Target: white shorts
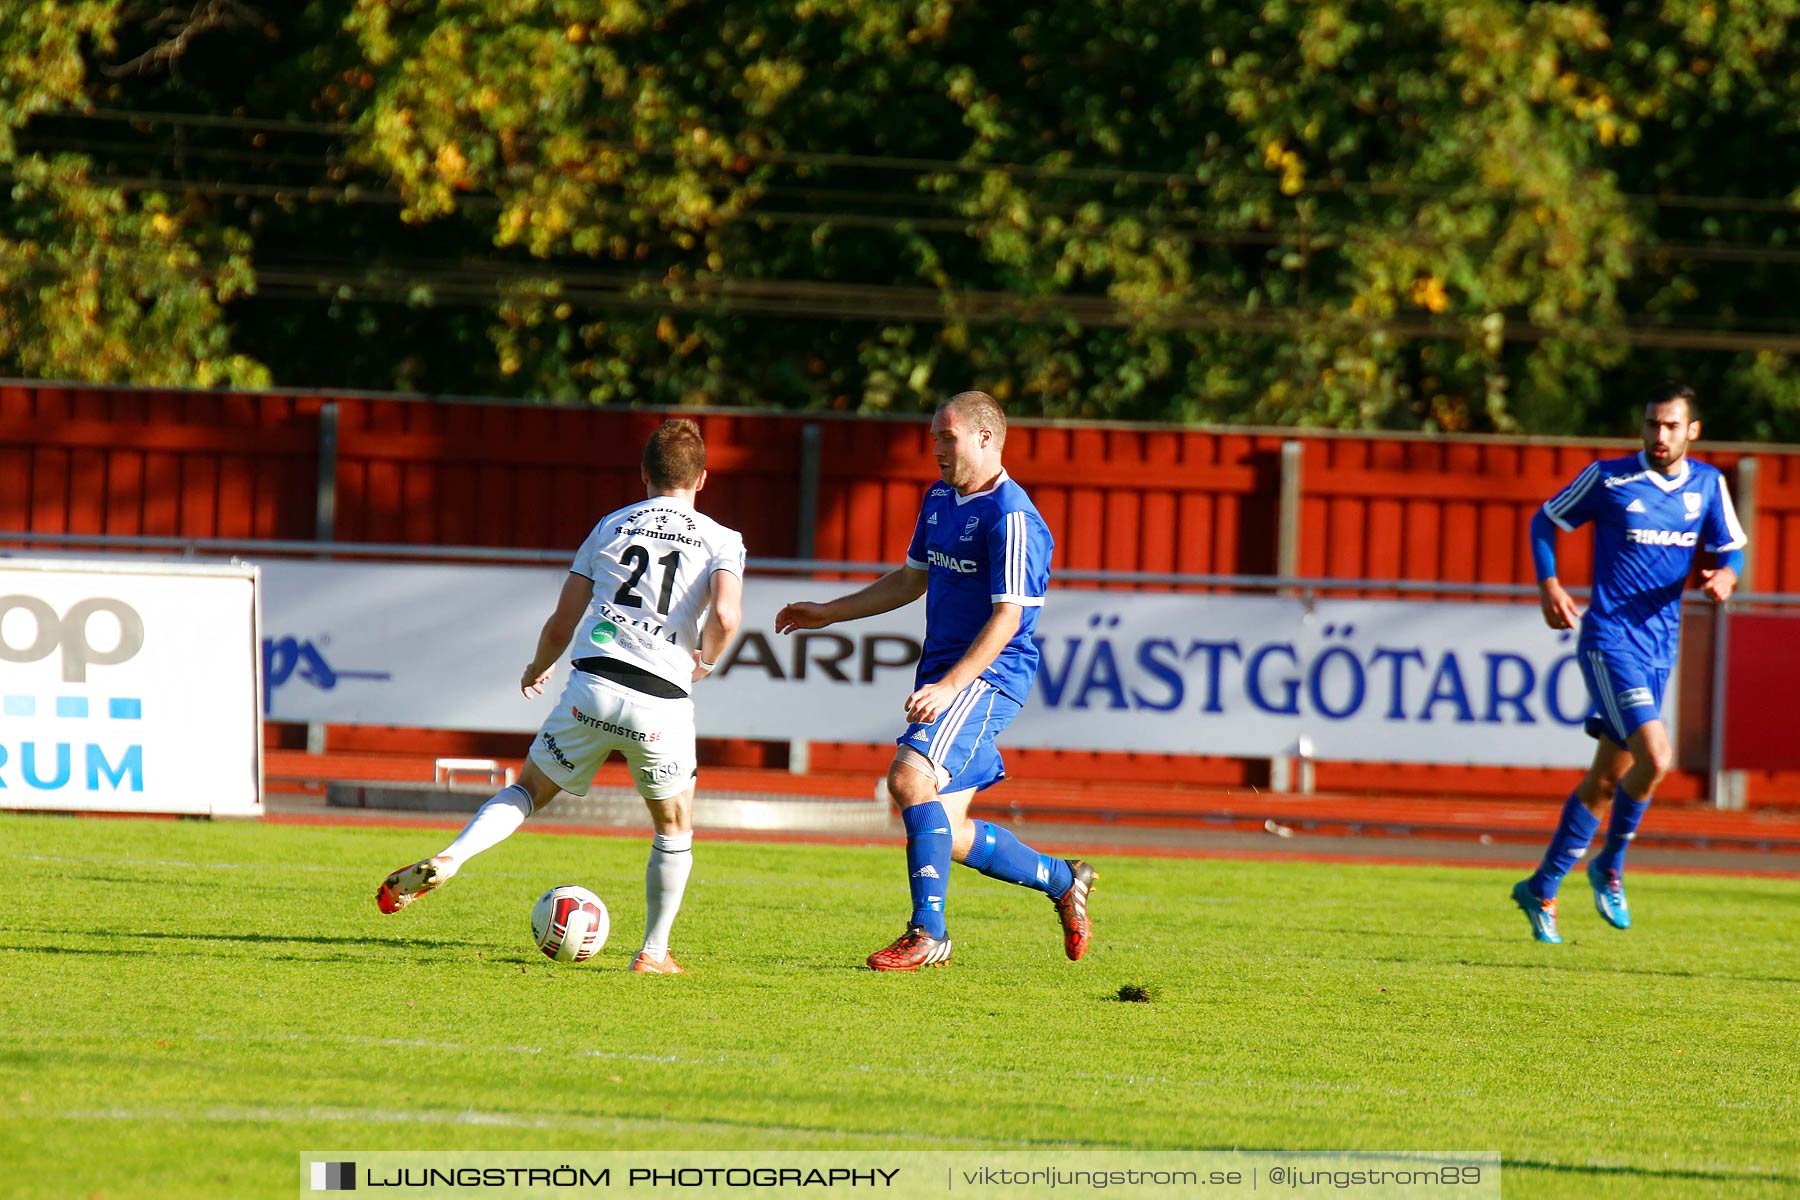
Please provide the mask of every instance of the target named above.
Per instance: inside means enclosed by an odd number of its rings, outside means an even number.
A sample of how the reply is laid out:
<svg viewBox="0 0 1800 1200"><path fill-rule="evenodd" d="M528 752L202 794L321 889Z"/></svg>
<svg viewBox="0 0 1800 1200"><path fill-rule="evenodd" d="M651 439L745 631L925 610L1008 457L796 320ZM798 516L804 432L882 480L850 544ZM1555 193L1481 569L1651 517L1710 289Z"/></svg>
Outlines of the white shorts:
<svg viewBox="0 0 1800 1200"><path fill-rule="evenodd" d="M657 698L583 671L574 670L554 712L547 718L530 748L529 759L550 779L573 795L586 795L597 770L615 749L621 752L630 767L637 790L645 800L671 800L690 788L697 773L695 720L692 698Z"/></svg>

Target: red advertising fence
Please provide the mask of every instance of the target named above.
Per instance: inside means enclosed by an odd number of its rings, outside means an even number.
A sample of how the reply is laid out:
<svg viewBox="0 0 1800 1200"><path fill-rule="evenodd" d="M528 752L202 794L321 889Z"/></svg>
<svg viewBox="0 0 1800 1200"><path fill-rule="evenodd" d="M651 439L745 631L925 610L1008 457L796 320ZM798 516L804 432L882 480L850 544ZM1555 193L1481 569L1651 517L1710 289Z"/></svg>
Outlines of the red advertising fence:
<svg viewBox="0 0 1800 1200"><path fill-rule="evenodd" d="M1726 728L1723 751L1726 768L1800 771L1800 733L1795 724L1796 709L1792 699L1800 673L1800 616L1745 612L1731 616L1727 646L1727 706L1733 717Z"/></svg>
<svg viewBox="0 0 1800 1200"><path fill-rule="evenodd" d="M304 540L319 536L320 463L334 492L330 536L350 542L561 548L577 543L597 513L637 498L637 451L664 413L408 399L131 390L16 383L0 385L0 528L16 531ZM1060 565L1071 569L1265 575L1277 572L1283 444L1300 446L1297 573L1311 577L1529 583L1524 527L1540 502L1597 456L1628 451L1628 443L1021 424L1006 447L1009 469L1028 486L1058 539ZM921 488L934 478L923 420L850 419L832 415L719 413L695 411L709 442L712 471L706 506L744 531L756 555L891 562L906 543ZM1730 474L1754 457L1755 585L1760 591L1800 592L1800 450L1734 445L1701 449ZM816 534L811 547L797 544L809 437L816 447ZM1586 539L1570 538L1561 551L1570 578L1586 574Z"/></svg>
<svg viewBox="0 0 1800 1200"><path fill-rule="evenodd" d="M645 437L667 413L375 396L155 391L0 382L0 531L572 550L599 514L641 497L637 458ZM1629 452L1630 443L1111 426L1018 422L1005 448L1009 470L1028 487L1056 537L1061 570L1529 584L1525 530L1534 508L1594 458ZM922 488L935 478L924 420L693 410L708 441L711 474L702 507L744 532L752 557L897 562L909 537ZM1753 537L1749 585L1762 592L1800 593L1800 449L1702 444L1701 455L1727 471ZM1261 765L1135 762L1134 773L1254 783ZM1792 627L1748 625L1730 637L1733 663L1772 639L1791 646ZM1590 565L1586 537L1571 537L1559 549L1565 580L1583 583ZM1401 787L1407 769L1384 767L1366 774ZM1757 750L1732 765L1774 768L1776 759ZM1552 784L1514 772L1515 786L1534 791ZM1711 645L1704 635L1684 649L1684 663ZM1704 729L1682 745L1705 747Z"/></svg>

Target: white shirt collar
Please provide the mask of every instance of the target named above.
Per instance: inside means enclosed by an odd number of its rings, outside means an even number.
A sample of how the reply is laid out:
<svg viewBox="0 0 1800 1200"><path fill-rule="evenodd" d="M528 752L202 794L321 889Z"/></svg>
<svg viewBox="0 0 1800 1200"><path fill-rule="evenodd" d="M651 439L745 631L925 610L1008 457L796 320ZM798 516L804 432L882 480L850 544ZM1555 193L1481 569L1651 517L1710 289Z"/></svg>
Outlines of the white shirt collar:
<svg viewBox="0 0 1800 1200"><path fill-rule="evenodd" d="M993 494L1004 484L1009 481L1009 476L1003 468L992 487L982 491L965 495L952 488L957 504L961 505L970 501Z"/></svg>
<svg viewBox="0 0 1800 1200"><path fill-rule="evenodd" d="M1690 473L1690 463L1684 456L1679 474L1672 477L1653 467L1648 461L1646 453L1640 450L1637 455L1638 460L1648 478L1666 493L1672 493L1687 483Z"/></svg>

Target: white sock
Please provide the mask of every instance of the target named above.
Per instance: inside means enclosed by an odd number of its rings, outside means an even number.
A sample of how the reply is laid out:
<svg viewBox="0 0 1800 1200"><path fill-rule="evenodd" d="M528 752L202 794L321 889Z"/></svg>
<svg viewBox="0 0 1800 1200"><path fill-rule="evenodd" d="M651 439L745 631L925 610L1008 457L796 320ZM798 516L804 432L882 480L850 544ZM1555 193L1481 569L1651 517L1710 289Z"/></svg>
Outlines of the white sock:
<svg viewBox="0 0 1800 1200"><path fill-rule="evenodd" d="M452 874L471 857L493 847L513 833L532 814L533 806L530 796L521 785L515 784L502 790L486 802L452 842L438 857L450 858Z"/></svg>
<svg viewBox="0 0 1800 1200"><path fill-rule="evenodd" d="M666 956L670 932L680 907L692 866L692 831L678 834L655 834L646 873L647 926L642 952L658 963Z"/></svg>

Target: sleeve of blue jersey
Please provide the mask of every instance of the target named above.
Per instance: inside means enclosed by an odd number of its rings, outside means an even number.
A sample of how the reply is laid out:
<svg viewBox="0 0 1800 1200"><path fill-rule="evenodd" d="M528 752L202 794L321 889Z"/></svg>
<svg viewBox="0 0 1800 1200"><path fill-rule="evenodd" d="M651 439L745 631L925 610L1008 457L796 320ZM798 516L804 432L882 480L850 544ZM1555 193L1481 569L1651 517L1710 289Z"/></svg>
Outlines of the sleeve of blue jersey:
<svg viewBox="0 0 1800 1200"><path fill-rule="evenodd" d="M928 570L928 565L926 545L926 516L932 491L929 487L921 502L919 512L915 520L915 526L906 556L906 565L916 570Z"/></svg>
<svg viewBox="0 0 1800 1200"><path fill-rule="evenodd" d="M1544 509L1540 508L1532 517L1529 528L1531 551L1536 577L1539 582L1556 575L1555 544L1557 527Z"/></svg>
<svg viewBox="0 0 1800 1200"><path fill-rule="evenodd" d="M1747 536L1737 516L1723 474L1713 471L1716 482L1716 502L1709 507L1706 518L1704 549L1718 553L1736 553L1741 563L1741 548L1747 544ZM1719 565L1726 565L1722 558Z"/></svg>
<svg viewBox="0 0 1800 1200"><path fill-rule="evenodd" d="M1544 504L1541 511L1560 529L1570 532L1594 517L1589 504L1601 477L1601 465L1593 462L1569 484Z"/></svg>
<svg viewBox="0 0 1800 1200"><path fill-rule="evenodd" d="M1029 512L1022 510L1003 512L988 530L990 599L995 603L1008 602L1027 607L1042 606L1047 589L1051 545L1047 528Z"/></svg>

